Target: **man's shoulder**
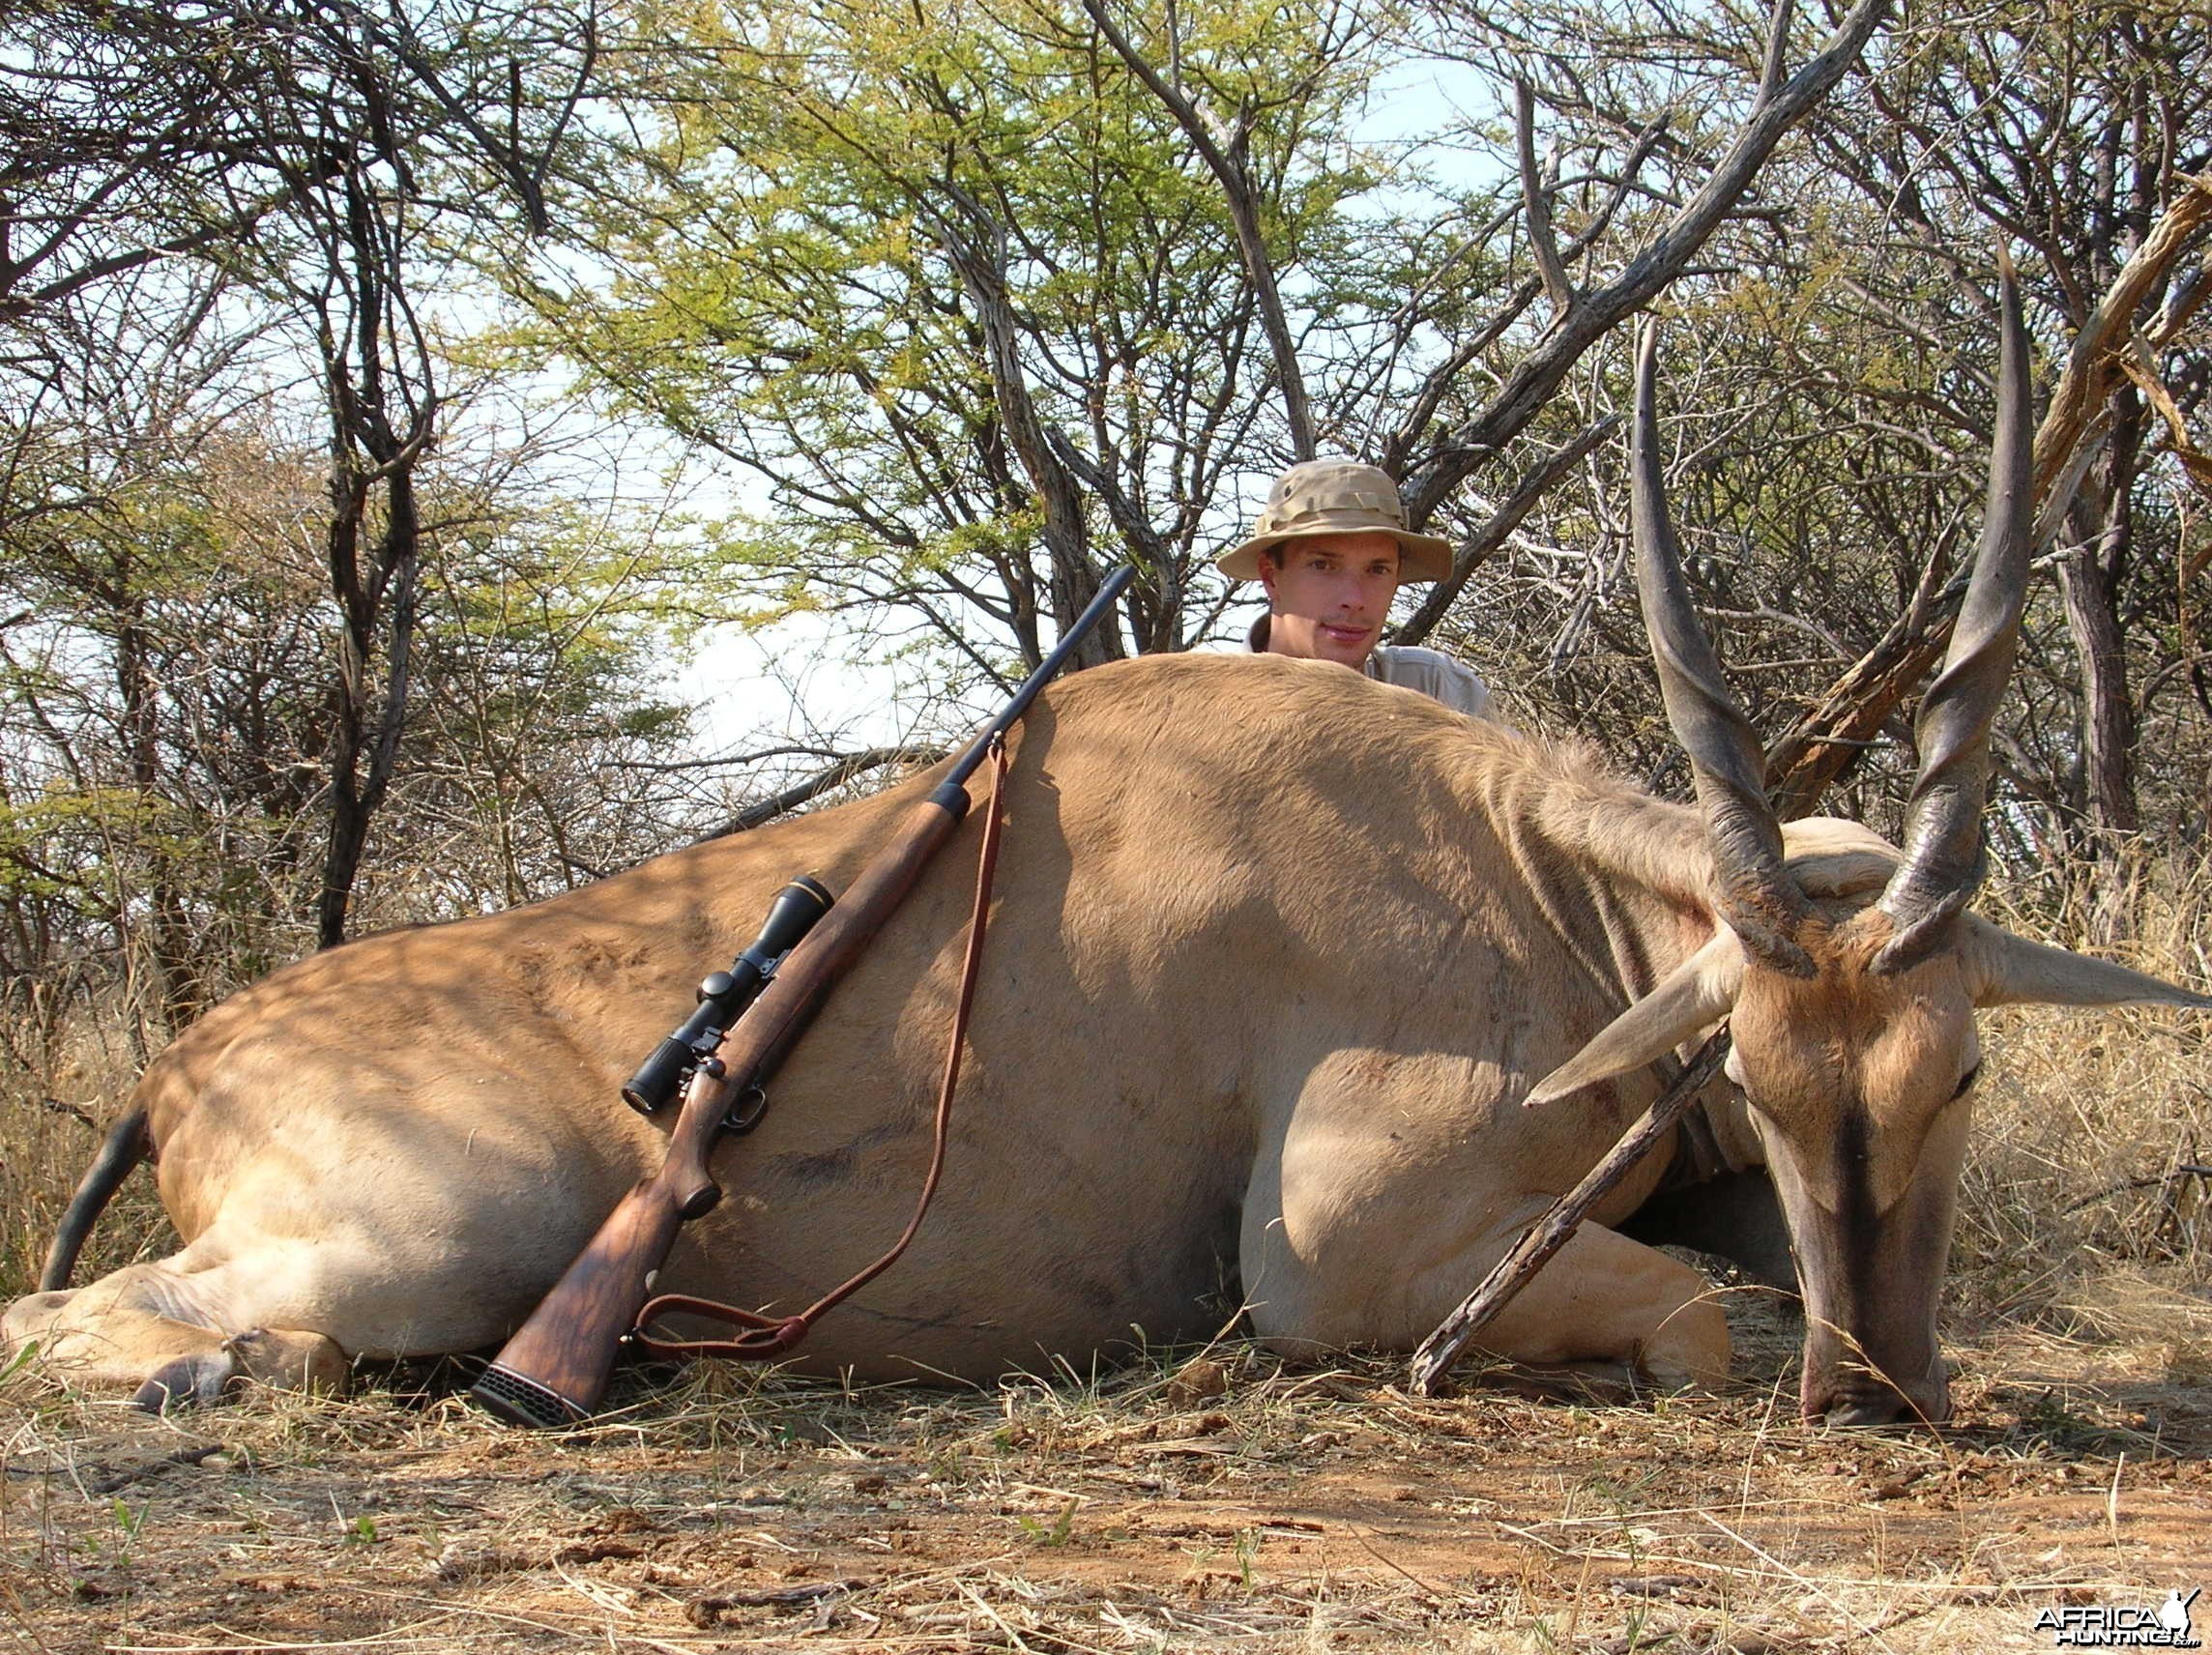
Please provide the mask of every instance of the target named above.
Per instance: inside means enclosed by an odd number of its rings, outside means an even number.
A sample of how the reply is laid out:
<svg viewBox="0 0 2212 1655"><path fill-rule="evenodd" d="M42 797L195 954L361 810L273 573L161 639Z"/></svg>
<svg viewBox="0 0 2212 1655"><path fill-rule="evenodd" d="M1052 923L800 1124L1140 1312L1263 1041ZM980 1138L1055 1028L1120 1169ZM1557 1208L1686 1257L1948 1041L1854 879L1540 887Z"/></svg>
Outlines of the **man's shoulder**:
<svg viewBox="0 0 2212 1655"><path fill-rule="evenodd" d="M1470 667L1444 653L1420 646L1377 646L1370 657L1375 677L1384 682L1419 691L1456 710L1479 717L1492 716L1491 696L1485 683Z"/></svg>
<svg viewBox="0 0 2212 1655"><path fill-rule="evenodd" d="M1398 645L1377 645L1370 655L1383 670L1433 671L1477 679L1472 669L1446 653L1421 646Z"/></svg>

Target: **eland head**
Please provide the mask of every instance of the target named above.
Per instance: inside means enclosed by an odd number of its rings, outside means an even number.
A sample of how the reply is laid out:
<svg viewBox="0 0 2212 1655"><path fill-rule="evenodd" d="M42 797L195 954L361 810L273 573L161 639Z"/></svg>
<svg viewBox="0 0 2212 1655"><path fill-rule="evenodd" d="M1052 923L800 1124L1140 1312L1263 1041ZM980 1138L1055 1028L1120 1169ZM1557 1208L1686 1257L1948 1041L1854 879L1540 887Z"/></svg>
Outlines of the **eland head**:
<svg viewBox="0 0 2212 1655"><path fill-rule="evenodd" d="M1805 1416L1854 1425L1946 1418L1949 1388L1935 1331L1979 1058L1975 1009L2007 1002L2212 1005L2210 999L2133 971L2024 940L1966 911L1984 871L1982 822L1990 767L1990 729L2013 664L2029 567L2029 398L2019 300L2009 265L2003 274L1999 411L1986 514L1972 575L1944 665L1922 704L1916 729L1923 761L1906 804L1901 855L1864 834L1874 879L1812 881L1787 857L1783 829L1764 794L1762 751L1696 617L1664 504L1653 415L1653 333L1646 328L1639 353L1632 504L1638 584L1671 725L1689 757L1712 857L1715 931L1710 941L1531 1091L1532 1106L1646 1064L1726 1018L1733 1040L1727 1073L1743 1091L1788 1222L1808 1322L1800 1398Z"/></svg>

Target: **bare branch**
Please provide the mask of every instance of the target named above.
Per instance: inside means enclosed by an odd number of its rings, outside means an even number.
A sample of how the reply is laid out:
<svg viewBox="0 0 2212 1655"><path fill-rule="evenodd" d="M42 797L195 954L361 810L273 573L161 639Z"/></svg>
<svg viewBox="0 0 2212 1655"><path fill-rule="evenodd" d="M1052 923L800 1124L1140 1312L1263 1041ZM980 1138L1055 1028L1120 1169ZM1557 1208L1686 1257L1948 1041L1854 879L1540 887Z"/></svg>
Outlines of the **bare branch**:
<svg viewBox="0 0 2212 1655"><path fill-rule="evenodd" d="M1757 102L1761 104L1771 98L1782 84L1787 59L1787 49L1793 10L1792 0L1777 0L1772 15L1761 71Z"/></svg>
<svg viewBox="0 0 2212 1655"><path fill-rule="evenodd" d="M2097 304L2076 341L2034 441L2030 498L2040 503L2033 542L2038 549L2057 524L2089 458L2084 450L2105 417L2110 394L2125 373L2122 358L2136 313L2212 216L2212 180L2197 177L2165 214ZM1846 772L1898 706L1941 656L1949 641L1965 583L1957 580L1927 608L1925 626L1915 627L1912 612L1899 618L1870 651L1818 699L1770 748L1767 767L1768 791L1785 819L1811 813L1829 785Z"/></svg>
<svg viewBox="0 0 2212 1655"><path fill-rule="evenodd" d="M1534 101L1532 89L1524 77L1514 80L1516 135L1524 208L1531 247L1543 284L1557 312L1563 315L1575 303L1576 293L1559 254L1550 212L1547 189L1537 162L1534 136Z"/></svg>
<svg viewBox="0 0 2212 1655"><path fill-rule="evenodd" d="M740 812L727 823L692 842L696 845L756 828L873 769L893 764L928 765L946 756L943 748L899 746L867 748L839 758L836 762Z"/></svg>
<svg viewBox="0 0 2212 1655"><path fill-rule="evenodd" d="M1316 438L1304 381L1270 256L1261 233L1257 199L1239 145L1232 155L1217 143L1201 112L1142 55L1108 16L1105 0L1085 0L1085 10L1122 61L1169 111L1220 185L1231 215L1245 267L1259 301L1263 326L1270 343L1295 459L1309 459L1316 453Z"/></svg>
<svg viewBox="0 0 2212 1655"><path fill-rule="evenodd" d="M1525 358L1487 405L1441 443L1437 456L1406 491L1410 523L1423 527L1445 496L1535 418L1589 346L1668 286L1740 201L1769 155L1787 133L1810 113L1858 59L1888 10L1888 0L1860 0L1807 65L1756 105L1743 131L1703 185L1652 244L1611 281L1583 295L1539 346Z"/></svg>
<svg viewBox="0 0 2212 1655"><path fill-rule="evenodd" d="M2040 499L2065 468L2075 447L2124 376L2121 354L2134 330L2136 314L2197 234L2212 220L2212 176L2193 178L2119 273L2078 334L2065 369L2036 437L2032 471L2034 494Z"/></svg>
<svg viewBox="0 0 2212 1655"><path fill-rule="evenodd" d="M1473 572L1500 548L1551 488L1618 428L1621 417L1615 414L1594 423L1568 444L1542 458L1523 476L1509 498L1456 553L1450 572L1432 587L1412 616L1397 630L1392 642L1409 645L1421 642L1448 610Z"/></svg>

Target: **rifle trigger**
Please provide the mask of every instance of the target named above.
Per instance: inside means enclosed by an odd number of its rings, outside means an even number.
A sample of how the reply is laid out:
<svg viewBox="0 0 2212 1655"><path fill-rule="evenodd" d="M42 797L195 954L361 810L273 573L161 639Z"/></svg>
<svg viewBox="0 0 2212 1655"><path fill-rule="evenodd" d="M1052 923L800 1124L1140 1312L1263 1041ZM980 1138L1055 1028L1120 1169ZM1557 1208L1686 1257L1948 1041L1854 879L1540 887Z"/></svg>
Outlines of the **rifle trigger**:
<svg viewBox="0 0 2212 1655"><path fill-rule="evenodd" d="M747 1134L758 1125L765 1115L769 1104L769 1097L764 1088L756 1083L740 1094L724 1118L723 1130L733 1135Z"/></svg>

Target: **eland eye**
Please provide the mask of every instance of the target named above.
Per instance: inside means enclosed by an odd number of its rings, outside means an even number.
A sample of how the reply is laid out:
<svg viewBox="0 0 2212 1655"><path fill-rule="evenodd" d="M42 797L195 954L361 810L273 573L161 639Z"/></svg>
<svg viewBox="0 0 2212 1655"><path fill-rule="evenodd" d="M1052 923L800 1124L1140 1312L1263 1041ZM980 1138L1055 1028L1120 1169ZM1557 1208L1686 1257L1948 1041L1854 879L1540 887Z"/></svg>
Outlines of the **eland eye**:
<svg viewBox="0 0 2212 1655"><path fill-rule="evenodd" d="M1981 1066L1978 1062L1962 1076L1949 1101L1957 1101L1968 1092L1977 1080Z"/></svg>

